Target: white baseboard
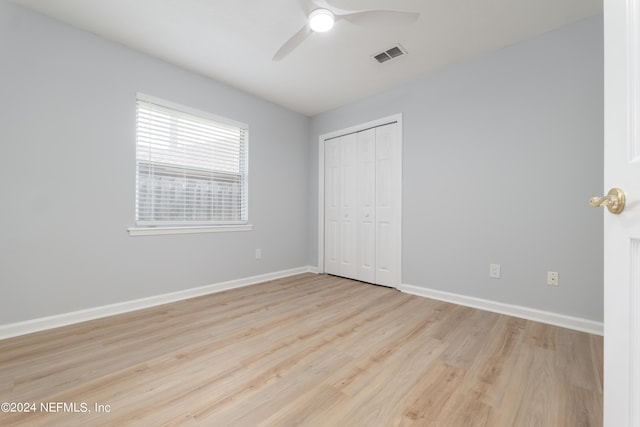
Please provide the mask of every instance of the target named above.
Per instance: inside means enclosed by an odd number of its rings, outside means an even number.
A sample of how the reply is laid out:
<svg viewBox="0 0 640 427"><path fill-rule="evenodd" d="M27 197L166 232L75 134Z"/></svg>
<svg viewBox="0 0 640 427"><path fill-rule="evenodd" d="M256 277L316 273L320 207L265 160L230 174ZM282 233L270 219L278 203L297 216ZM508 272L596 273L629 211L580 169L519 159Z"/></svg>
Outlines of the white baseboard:
<svg viewBox="0 0 640 427"><path fill-rule="evenodd" d="M4 325L0 325L0 339L13 337L41 331L133 311L219 292L295 275L315 271L315 267L307 266L228 281L145 298L118 303L46 317Z"/></svg>
<svg viewBox="0 0 640 427"><path fill-rule="evenodd" d="M498 313L562 327L598 335L604 335L604 327L603 323L581 318L563 315L521 306L507 304L488 300L435 290L427 288L403 284L399 289L403 292L419 296Z"/></svg>

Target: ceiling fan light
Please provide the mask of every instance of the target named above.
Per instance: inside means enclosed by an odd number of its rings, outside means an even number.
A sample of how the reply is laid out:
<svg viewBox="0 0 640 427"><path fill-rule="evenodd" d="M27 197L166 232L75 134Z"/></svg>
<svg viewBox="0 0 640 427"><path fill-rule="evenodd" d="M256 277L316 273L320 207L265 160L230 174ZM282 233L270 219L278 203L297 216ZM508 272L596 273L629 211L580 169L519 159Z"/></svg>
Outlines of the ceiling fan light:
<svg viewBox="0 0 640 427"><path fill-rule="evenodd" d="M312 30L316 32L325 32L329 30L333 27L335 21L335 17L333 13L326 9L315 9L309 16L309 25Z"/></svg>

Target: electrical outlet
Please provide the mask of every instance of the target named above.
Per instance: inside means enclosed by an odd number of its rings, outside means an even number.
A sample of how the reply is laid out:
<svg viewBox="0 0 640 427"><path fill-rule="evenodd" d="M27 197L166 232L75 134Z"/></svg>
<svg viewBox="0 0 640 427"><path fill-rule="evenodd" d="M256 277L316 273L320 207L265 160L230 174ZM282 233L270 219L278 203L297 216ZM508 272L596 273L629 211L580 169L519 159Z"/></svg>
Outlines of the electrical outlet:
<svg viewBox="0 0 640 427"><path fill-rule="evenodd" d="M501 269L500 264L490 264L489 269L489 277L492 278L500 278L501 273Z"/></svg>
<svg viewBox="0 0 640 427"><path fill-rule="evenodd" d="M260 248L256 248L258 249L255 249L255 258L257 259L261 259L262 257L262 252Z"/></svg>
<svg viewBox="0 0 640 427"><path fill-rule="evenodd" d="M558 272L553 272L549 271L547 274L547 285L552 286L559 286L559 276Z"/></svg>

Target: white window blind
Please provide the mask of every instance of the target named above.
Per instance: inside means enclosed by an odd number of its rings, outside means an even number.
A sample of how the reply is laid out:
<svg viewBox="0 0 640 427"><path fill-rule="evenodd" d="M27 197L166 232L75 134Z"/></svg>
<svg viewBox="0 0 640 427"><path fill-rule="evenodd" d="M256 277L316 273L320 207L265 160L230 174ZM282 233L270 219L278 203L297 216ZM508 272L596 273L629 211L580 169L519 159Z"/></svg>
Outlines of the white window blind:
<svg viewBox="0 0 640 427"><path fill-rule="evenodd" d="M151 101L138 95L137 103L136 157L137 171L136 206L136 224L142 226L177 226L246 224L247 220L248 148L248 126L224 119L213 120L207 113L200 113L186 107L175 108L173 104L164 104L155 99Z"/></svg>

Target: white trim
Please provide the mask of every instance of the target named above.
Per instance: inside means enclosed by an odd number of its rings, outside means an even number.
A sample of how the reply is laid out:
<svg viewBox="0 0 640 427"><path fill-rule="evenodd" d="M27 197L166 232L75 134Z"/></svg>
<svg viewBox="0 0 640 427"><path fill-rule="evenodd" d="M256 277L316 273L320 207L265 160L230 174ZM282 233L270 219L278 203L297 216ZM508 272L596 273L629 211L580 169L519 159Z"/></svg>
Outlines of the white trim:
<svg viewBox="0 0 640 427"><path fill-rule="evenodd" d="M628 144L630 152L630 161L632 162L640 160L640 153L637 147L640 143L637 139L640 135L640 121L635 119L637 112L640 108L640 80L637 76L640 65L637 53L640 48L640 3L636 0L627 1L628 13L628 20L627 25L628 31L627 40L628 38L627 57L629 62L628 83L628 111L629 115L628 124Z"/></svg>
<svg viewBox="0 0 640 427"><path fill-rule="evenodd" d="M640 264L638 261L640 254L640 239L632 238L630 241L630 256L629 260L630 264L629 293L629 351L629 394L631 403L629 406L630 412L629 417L630 421L629 426L637 426L640 419L640 409L637 403L640 396L640 365L638 361L640 357L640 338L638 335L640 332L640 290L638 289L640 282Z"/></svg>
<svg viewBox="0 0 640 427"><path fill-rule="evenodd" d="M319 138L319 153L318 170L319 174L318 183L318 265L317 267L320 274L325 273L324 264L324 241L325 205L324 196L325 198L325 176L324 172L325 168L325 144L322 134Z"/></svg>
<svg viewBox="0 0 640 427"><path fill-rule="evenodd" d="M334 138L395 122L398 123L399 129L400 145L403 146L403 117L402 113L397 113L392 115L339 130L320 135L318 139L319 152L318 161L318 259L317 273L324 273L324 196L325 189L324 184L325 179L324 172L324 157L325 140ZM398 264L399 272L398 270L399 283L401 283L402 271L401 251L399 251L400 260ZM402 218L402 191L399 197L399 218ZM402 235L401 226L402 222L400 220L400 237L399 247L402 248Z"/></svg>
<svg viewBox="0 0 640 427"><path fill-rule="evenodd" d="M245 123L224 117L216 115L207 111L200 110L195 108L149 95L137 91L136 98L137 99L151 103L192 115L210 120L229 126L237 127L245 130L249 130L249 125Z"/></svg>
<svg viewBox="0 0 640 427"><path fill-rule="evenodd" d="M630 273L629 282L630 287L629 310L630 315L629 324L629 426L640 426L640 406L637 402L640 398L640 336L640 293L637 288L640 281L640 266L637 261L640 250L640 244L638 239L632 238L631 243ZM640 157L639 149L640 125L637 115L640 110L640 79L637 74L640 70L640 56L637 51L640 47L640 2L636 0L631 0L626 3L628 8L627 37L628 43L627 47L628 69L628 116L627 121L629 129L627 143L631 151L630 161L638 161Z"/></svg>
<svg viewBox="0 0 640 427"><path fill-rule="evenodd" d="M129 227L128 231L131 236L158 235L179 234L208 233L221 232L251 231L253 227L250 223L246 225L211 226L182 226L146 227Z"/></svg>
<svg viewBox="0 0 640 427"><path fill-rule="evenodd" d="M330 132L320 135L319 140L321 144L326 140L357 132L371 128L376 127L395 122L402 123L402 113L397 113L392 115L353 126L335 131Z"/></svg>
<svg viewBox="0 0 640 427"><path fill-rule="evenodd" d="M587 319L569 316L520 306L503 303L457 294L421 287L403 284L400 288L401 291L410 294L465 306L521 318L602 336L604 333L604 324Z"/></svg>
<svg viewBox="0 0 640 427"><path fill-rule="evenodd" d="M315 267L302 267L238 279L219 283L155 296L66 313L3 325L0 325L0 339L4 339L92 320L165 304L251 285L263 282L314 271Z"/></svg>

